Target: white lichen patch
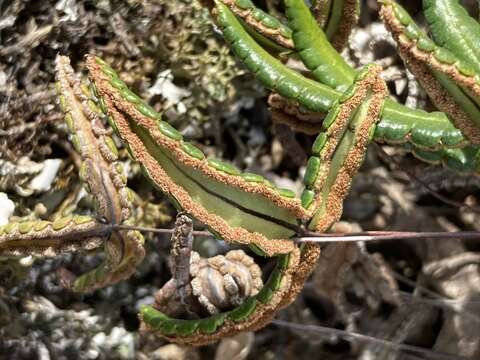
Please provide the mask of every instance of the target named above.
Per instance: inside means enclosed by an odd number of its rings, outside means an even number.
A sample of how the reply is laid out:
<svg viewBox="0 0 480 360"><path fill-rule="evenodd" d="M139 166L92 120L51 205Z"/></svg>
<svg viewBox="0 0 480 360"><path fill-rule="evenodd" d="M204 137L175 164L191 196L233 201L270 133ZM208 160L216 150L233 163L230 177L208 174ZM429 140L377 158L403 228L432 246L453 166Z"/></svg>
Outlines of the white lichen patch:
<svg viewBox="0 0 480 360"><path fill-rule="evenodd" d="M48 159L43 162L44 166L40 173L31 180L29 187L33 190L37 192L43 192L49 190L55 178L62 163L62 159Z"/></svg>
<svg viewBox="0 0 480 360"><path fill-rule="evenodd" d="M15 207L14 203L8 197L6 193L0 192L0 226L3 225L7 224L9 221L10 216L13 214Z"/></svg>

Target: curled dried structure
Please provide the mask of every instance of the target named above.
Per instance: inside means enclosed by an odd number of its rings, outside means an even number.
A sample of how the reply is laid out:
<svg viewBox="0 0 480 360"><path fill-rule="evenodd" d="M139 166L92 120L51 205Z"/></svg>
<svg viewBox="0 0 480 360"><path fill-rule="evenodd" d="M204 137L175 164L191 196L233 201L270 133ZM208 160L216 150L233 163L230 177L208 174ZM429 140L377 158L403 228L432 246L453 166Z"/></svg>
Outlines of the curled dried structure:
<svg viewBox="0 0 480 360"><path fill-rule="evenodd" d="M255 263L253 259L247 255L241 250L233 250L228 252L225 256L221 255L206 259L201 259L197 252L193 254L190 270L192 278L191 284L193 294L210 315L213 315L240 305L248 298L257 295L263 285L260 268Z"/></svg>

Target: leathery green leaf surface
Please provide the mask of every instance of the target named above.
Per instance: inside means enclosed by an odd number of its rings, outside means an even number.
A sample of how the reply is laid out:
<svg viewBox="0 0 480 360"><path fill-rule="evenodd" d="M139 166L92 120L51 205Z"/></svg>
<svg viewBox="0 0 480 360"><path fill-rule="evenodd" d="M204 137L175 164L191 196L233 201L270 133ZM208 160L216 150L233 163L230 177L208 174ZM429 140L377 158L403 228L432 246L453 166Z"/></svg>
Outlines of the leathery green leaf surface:
<svg viewBox="0 0 480 360"><path fill-rule="evenodd" d="M335 99L339 96L337 92L327 86L319 84L312 80L306 78L297 72L284 66L281 62L270 55L250 37L235 16L227 7L222 4L217 4L218 14L217 19L222 28L225 38L230 44L235 53L240 57L249 70L255 73L255 74L265 86L275 91L288 98L297 100L306 108L312 111L321 112L329 111L328 110Z"/></svg>
<svg viewBox="0 0 480 360"><path fill-rule="evenodd" d="M372 94L370 93L351 116L349 123L344 132L333 156L326 180L325 181L321 190L322 200L318 209L316 210L314 215L308 226L310 229L314 229L319 221L325 214L327 209L326 208L327 201L330 191L336 180L337 176L345 161L350 150L354 144L357 129L367 114Z"/></svg>
<svg viewBox="0 0 480 360"><path fill-rule="evenodd" d="M480 127L480 109L473 99L470 98L464 91L445 75L437 71L431 70L434 74L436 79L447 89L449 94L452 96L456 103L460 105L462 109L466 112L471 120L475 123L477 127Z"/></svg>
<svg viewBox="0 0 480 360"><path fill-rule="evenodd" d="M457 84L442 70L440 70L432 65L430 68L431 73L449 94L450 96L468 116L471 121L478 127L480 127L480 110L478 106L480 103L480 99L473 94L467 89ZM451 68L455 68L462 73L469 73L473 76L476 69L471 67L472 63L457 54L462 53L462 56L469 51L466 49L460 53L458 48L456 52L449 51L449 48L438 46L425 35L419 35L420 39L413 45L426 52L432 52L435 59L442 64ZM408 13L397 3L391 2L397 20L401 22L403 26L407 26L404 31L407 36L414 41L418 36L414 37L410 36L408 30L413 28L418 29L418 34L420 34L420 30ZM428 4L425 15L431 15L436 6L428 1L423 2ZM448 31L447 38L453 37L450 41L457 36L460 43L465 39L460 39L461 35L453 36L453 32L458 32L458 28L453 31ZM445 47L448 43L446 38L442 38L441 45ZM435 28L439 24L431 19L431 20ZM444 8L446 1L442 6ZM442 30L447 33L445 29Z"/></svg>
<svg viewBox="0 0 480 360"><path fill-rule="evenodd" d="M458 0L423 0L424 13L434 39L438 44L448 49L461 59L465 61L475 68L475 71L480 75L480 25L477 20L469 16L465 8L461 6Z"/></svg>
<svg viewBox="0 0 480 360"><path fill-rule="evenodd" d="M329 111L334 102L339 99L342 93L306 78L278 61L264 50L249 36L229 9L221 5L217 7L219 11L218 20L223 29L225 37L234 51L249 69L256 74L263 85L272 90L291 100L296 100L309 111L324 112ZM460 131L456 129L444 113L437 112L431 113L418 109L410 109L390 99L386 99L380 122L377 125L374 137L377 140L394 143L405 143L410 141L410 131L417 142L413 145L419 146L423 149L464 145L467 141ZM294 82L290 87L278 85L283 81ZM300 97L297 92L291 92L292 88L302 89ZM324 53L319 51L316 56L323 57ZM329 69L334 72L334 67Z"/></svg>
<svg viewBox="0 0 480 360"><path fill-rule="evenodd" d="M289 24L293 31L293 38L296 49L305 65L313 74L317 79L326 85L341 90L353 82L355 74L355 71L348 65L333 47L328 40L326 35L318 25L307 6L303 0L285 0L286 14L289 20ZM317 53L321 53L324 55L319 57Z"/></svg>
<svg viewBox="0 0 480 360"><path fill-rule="evenodd" d="M262 233L268 238L288 238L294 235L295 231L290 228L275 223L275 219L293 226L299 225L297 219L287 210L279 207L260 195L252 194L216 181L206 176L198 170L189 168L169 156L167 151L161 148L151 137L148 132L131 122L132 129L140 138L151 155L155 158L170 177L179 185L187 191L195 203L199 204L211 213L220 216L232 227L241 227L249 231ZM262 218L254 214L262 214L272 220ZM239 207L252 211L249 213Z"/></svg>

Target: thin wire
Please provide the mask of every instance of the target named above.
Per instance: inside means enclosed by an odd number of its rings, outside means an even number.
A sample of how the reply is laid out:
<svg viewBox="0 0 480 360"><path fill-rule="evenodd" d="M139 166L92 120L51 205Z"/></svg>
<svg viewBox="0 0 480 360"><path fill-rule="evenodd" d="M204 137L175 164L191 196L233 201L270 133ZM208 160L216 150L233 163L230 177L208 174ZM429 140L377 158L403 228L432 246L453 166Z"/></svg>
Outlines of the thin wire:
<svg viewBox="0 0 480 360"><path fill-rule="evenodd" d="M461 239L480 240L480 231L439 232L402 232L394 231L390 232L386 231L369 231L349 234L327 233L318 234L311 232L307 232L305 236L293 238L292 240L300 243L309 242L321 243L342 242L358 242L381 241L393 240L416 239ZM114 224L111 229L122 230L137 230L141 232L149 232L163 234L169 234L173 233L174 229L151 228L118 224ZM214 237L212 233L205 231L193 230L193 236Z"/></svg>
<svg viewBox="0 0 480 360"><path fill-rule="evenodd" d="M456 232L452 233L444 232L417 233L413 232L404 232L370 231L372 232L354 233L346 235L330 234L321 234L309 233L310 237L302 237L294 239L299 242L307 242L311 241L318 242L360 241L378 240L401 239L406 238L411 239L415 235L418 239L418 235L429 238L435 237L440 238L445 238L446 236L462 238L472 236L480 239L480 232ZM437 300L415 296L406 292L400 292L402 296L417 301L448 308L455 311L462 311L462 307L469 304L475 304L480 303L480 301L458 300L445 298L440 294L420 285L398 273L394 271L394 277L399 281L409 286L435 298ZM175 229L164 229L152 228L124 225L112 225L113 229L137 230L143 232L150 232L162 234L172 234ZM198 236L213 237L213 234L207 231L194 230L193 234ZM479 317L474 319L480 321ZM463 312L465 314L472 314Z"/></svg>
<svg viewBox="0 0 480 360"><path fill-rule="evenodd" d="M295 238L294 240L301 243L306 242L322 243L339 242L361 242L379 241L412 239L461 239L480 240L480 231L460 231L458 232L396 232L377 234L367 232L363 235L359 233L358 235L321 234L321 236L313 235L315 236L307 236Z"/></svg>
<svg viewBox="0 0 480 360"><path fill-rule="evenodd" d="M271 322L278 326L284 327L303 332L310 332L325 335L330 335L334 334L345 339L355 339L363 341L376 343L386 347L407 352L410 352L418 354L426 355L434 359L457 360L468 360L467 358L455 355L437 352L428 349L406 344L396 343L388 340L376 338L368 335L332 328L315 325L306 325L280 320L275 319Z"/></svg>
<svg viewBox="0 0 480 360"><path fill-rule="evenodd" d="M320 234L308 232L309 236L299 237L292 240L299 242L314 242L318 243L341 242L372 241L428 238L433 239L476 239L480 240L480 232L425 232L421 233L415 232L403 232L372 231L350 234ZM366 335L342 330L329 328L316 325L305 325L288 322L280 320L274 320L273 323L279 326L288 327L297 330L314 332L328 335L335 334L344 338L354 338L363 341L368 341L377 343L392 348L435 357L435 359L456 360L461 360L467 358L437 352L414 346L404 344L400 344ZM463 309L461 304L460 309L453 303L459 303L459 301L451 300L445 300L441 295L420 286L399 274L394 274L397 279L438 299L437 301L423 298L416 299L414 295L402 293L403 296L416 300L424 302L428 302L434 305L446 307L454 311L462 314L469 315L476 320L480 320L475 315ZM161 229L116 224L111 225L112 229L135 230L163 234L169 234L173 233L174 229ZM207 231L202 231L194 230L192 235L210 237L215 236ZM463 303L472 303L469 301Z"/></svg>
<svg viewBox="0 0 480 360"><path fill-rule="evenodd" d="M171 234L174 232L174 228L166 229L168 228L154 228L135 226L125 225L121 224L112 225L113 230L114 229L125 230L136 230L142 232L148 232L162 234ZM203 231L195 230L191 233L196 236L210 237L214 237L214 235L207 231Z"/></svg>

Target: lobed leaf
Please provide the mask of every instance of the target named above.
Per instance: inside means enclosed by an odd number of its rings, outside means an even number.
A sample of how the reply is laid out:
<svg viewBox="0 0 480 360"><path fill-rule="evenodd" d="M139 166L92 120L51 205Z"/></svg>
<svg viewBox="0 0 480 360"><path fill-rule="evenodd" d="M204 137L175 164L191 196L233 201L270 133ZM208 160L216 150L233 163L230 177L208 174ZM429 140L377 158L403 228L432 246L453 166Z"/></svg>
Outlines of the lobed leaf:
<svg viewBox="0 0 480 360"><path fill-rule="evenodd" d="M121 164L117 163L118 153L115 144L104 127L101 120L103 104L96 106L89 91L85 88L75 76L67 57L58 56L56 62L58 89L62 107L65 113L65 119L68 128L72 135L72 140L83 161L80 170L80 177L87 185L88 189L97 202L98 212L107 222L114 225L125 223L130 218L132 211L131 196L126 186L124 177L121 171ZM130 276L135 270L137 264L143 259L144 254L142 234L134 231L113 231L105 241L105 260L99 267L81 276L69 285L76 291L91 291L97 288L105 286Z"/></svg>
<svg viewBox="0 0 480 360"><path fill-rule="evenodd" d="M294 48L292 38L292 30L278 19L255 6L253 2L249 0L220 0L224 5L229 7L232 12L243 22L246 28L260 43L264 43L268 47L276 50L280 52L288 52Z"/></svg>
<svg viewBox="0 0 480 360"><path fill-rule="evenodd" d="M282 111L274 113L276 119L288 124L293 124L296 129L313 133L319 128L312 123L323 121L324 114L341 95L341 93L304 77L281 63L266 52L248 36L229 9L218 5L217 10L217 19L224 32L225 38L239 58L244 62L245 66L255 73L263 85L282 96L281 104L276 103ZM374 140L394 144L406 144L413 149L433 151L456 147L465 147L469 144L462 132L456 128L444 113L438 112L429 113L423 110L408 108L391 99L386 99L382 114L375 131ZM316 51L315 55L317 59L331 58L331 48L311 47ZM297 112L301 112L310 119L305 121L293 116ZM331 62L327 61L322 64L331 71L335 71ZM284 112L286 99L289 101L290 112ZM453 152L443 151L446 157Z"/></svg>
<svg viewBox="0 0 480 360"><path fill-rule="evenodd" d="M141 164L146 175L158 189L166 193L178 207L204 223L225 240L257 245L268 255L290 252L294 246L288 239L298 231L298 219L304 219L306 214L299 201L291 198L291 194L277 189L259 175L243 174L233 166L216 159L206 159L200 150L184 140L179 132L162 120L160 115L137 97L131 97L131 93L111 69L99 59L88 57L87 62L91 77L108 110L115 127L129 148L133 157ZM133 100L128 102L127 95Z"/></svg>
<svg viewBox="0 0 480 360"><path fill-rule="evenodd" d="M386 85L380 75L381 68L375 66L369 66L357 74L357 80L344 94L330 111L323 122L323 131L317 137L312 147L312 155L308 162L304 178L306 188L302 195L302 203L313 215L308 227L318 232L325 232L340 218L342 211L342 204L348 193L352 179L362 162L373 133L375 124L379 120L384 100L388 93Z"/></svg>
<svg viewBox="0 0 480 360"><path fill-rule="evenodd" d="M478 144L480 140L480 78L472 67L445 48L438 46L420 30L405 10L401 6L390 0L384 0L382 4L380 15L385 24L397 42L399 52L407 66L415 75L429 96L438 108L450 116L455 124L472 143Z"/></svg>
<svg viewBox="0 0 480 360"><path fill-rule="evenodd" d="M0 227L0 253L13 256L26 256L30 255L39 256L55 256L63 252L69 252L81 250L92 250L97 248L103 243L103 239L111 233L110 227L89 216L80 216L68 216L59 218L54 221L34 221L12 222Z"/></svg>

